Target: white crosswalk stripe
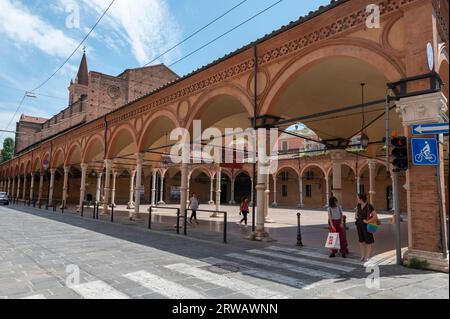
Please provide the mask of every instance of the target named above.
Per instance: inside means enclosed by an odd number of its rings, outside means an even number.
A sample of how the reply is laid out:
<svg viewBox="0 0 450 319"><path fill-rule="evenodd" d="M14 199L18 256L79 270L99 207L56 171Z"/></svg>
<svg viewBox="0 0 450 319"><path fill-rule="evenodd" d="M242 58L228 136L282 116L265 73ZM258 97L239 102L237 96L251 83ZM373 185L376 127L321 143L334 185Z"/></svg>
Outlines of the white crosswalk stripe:
<svg viewBox="0 0 450 319"><path fill-rule="evenodd" d="M300 263L312 265L341 271L346 272L350 272L355 270L357 268L346 266L340 265L333 263L328 263L299 257L295 257L283 254L260 250L249 250L248 252L250 253L267 256L269 257L287 260L294 261Z"/></svg>
<svg viewBox="0 0 450 319"><path fill-rule="evenodd" d="M70 287L74 291L85 299L130 299L129 296L117 290L103 281L94 281Z"/></svg>
<svg viewBox="0 0 450 319"><path fill-rule="evenodd" d="M337 277L337 275L318 270L308 268L292 264L286 263L281 263L277 261L270 260L258 257L236 253L232 253L225 256L236 259L250 262L256 264L282 269L306 275L313 277L318 277L324 279L332 279Z"/></svg>
<svg viewBox="0 0 450 319"><path fill-rule="evenodd" d="M310 257L327 260L330 260L329 256L325 254L320 253L306 250L300 250L292 248L283 247L277 246L269 246L265 248L267 249L280 252L281 252L294 254L303 256ZM357 260L346 258L348 259L339 259L339 262L349 264L362 266L361 262Z"/></svg>
<svg viewBox="0 0 450 319"><path fill-rule="evenodd" d="M275 282L297 288L302 289L308 286L308 284L301 280L297 278L289 276L282 275L272 272L267 271L256 267L249 267L243 266L247 268L240 271L244 275L254 276L253 277L268 281ZM205 262L211 265L218 264L228 264L242 267L242 264L231 262L223 259L212 257L201 259Z"/></svg>
<svg viewBox="0 0 450 319"><path fill-rule="evenodd" d="M34 295L22 298L20 299L47 299L44 295L40 294L36 295Z"/></svg>
<svg viewBox="0 0 450 319"><path fill-rule="evenodd" d="M280 294L274 292L240 280L222 275L219 275L206 270L200 269L196 267L181 263L179 264L169 265L165 267L174 271L195 277L199 279L213 284L219 286L227 288L248 296L248 297L252 298L261 299L283 299L288 298L287 296Z"/></svg>
<svg viewBox="0 0 450 319"><path fill-rule="evenodd" d="M146 288L161 295L170 299L205 299L205 296L191 289L186 288L181 285L165 279L145 271L135 272L124 275L124 277L132 281L137 283Z"/></svg>

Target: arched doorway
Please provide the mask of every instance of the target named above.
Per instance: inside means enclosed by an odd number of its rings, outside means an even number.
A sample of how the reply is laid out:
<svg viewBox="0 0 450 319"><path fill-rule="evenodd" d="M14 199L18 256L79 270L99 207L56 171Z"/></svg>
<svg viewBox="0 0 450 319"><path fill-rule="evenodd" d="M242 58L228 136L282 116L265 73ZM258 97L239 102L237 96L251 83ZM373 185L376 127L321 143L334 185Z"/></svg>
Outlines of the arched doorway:
<svg viewBox="0 0 450 319"><path fill-rule="evenodd" d="M251 189L252 185L251 178L246 172L240 172L235 178L235 201L239 204L244 197L250 198L249 199L249 201L252 201L251 196L252 191Z"/></svg>

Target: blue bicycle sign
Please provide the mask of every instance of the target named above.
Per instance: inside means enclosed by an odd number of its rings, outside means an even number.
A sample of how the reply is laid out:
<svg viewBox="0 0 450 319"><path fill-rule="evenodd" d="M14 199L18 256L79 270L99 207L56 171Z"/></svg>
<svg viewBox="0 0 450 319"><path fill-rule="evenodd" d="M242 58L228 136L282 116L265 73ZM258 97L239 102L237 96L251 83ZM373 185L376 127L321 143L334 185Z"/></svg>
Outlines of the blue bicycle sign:
<svg viewBox="0 0 450 319"><path fill-rule="evenodd" d="M435 166L439 165L438 147L438 143L436 139L428 138L430 139L424 138L415 138L411 140L412 150L413 164L417 166Z"/></svg>

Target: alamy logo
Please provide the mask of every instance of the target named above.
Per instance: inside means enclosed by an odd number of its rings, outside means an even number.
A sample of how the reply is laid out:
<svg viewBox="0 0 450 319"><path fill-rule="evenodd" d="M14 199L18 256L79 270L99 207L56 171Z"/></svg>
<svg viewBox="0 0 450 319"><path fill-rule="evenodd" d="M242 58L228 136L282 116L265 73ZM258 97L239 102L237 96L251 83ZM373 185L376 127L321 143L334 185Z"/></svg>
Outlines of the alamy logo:
<svg viewBox="0 0 450 319"><path fill-rule="evenodd" d="M374 4L371 4L366 7L366 12L368 15L366 19L366 27L369 29L379 29L381 26L380 22L381 18L381 11L379 6Z"/></svg>
<svg viewBox="0 0 450 319"><path fill-rule="evenodd" d="M70 1L66 3L65 8L65 12L69 15L66 17L65 24L68 29L80 29L80 7L74 1Z"/></svg>
<svg viewBox="0 0 450 319"><path fill-rule="evenodd" d="M369 289L379 289L381 288L380 275L380 270L379 266L375 265L370 265L366 267L366 273L369 273L369 275L366 279L366 287Z"/></svg>
<svg viewBox="0 0 450 319"><path fill-rule="evenodd" d="M68 275L66 278L66 287L71 288L75 287L80 285L80 271L79 266L71 264L66 267L66 273L68 273Z"/></svg>
<svg viewBox="0 0 450 319"><path fill-rule="evenodd" d="M202 131L201 121L196 120L193 124L192 135L190 131L184 128L178 128L173 130L170 135L170 141L178 141L171 147L170 154L171 162L175 164L235 164L258 163L259 174L267 175L275 173L278 169L278 143L279 133L278 129L261 129L255 130L251 128L244 129L240 128L230 128L220 129L212 127Z"/></svg>

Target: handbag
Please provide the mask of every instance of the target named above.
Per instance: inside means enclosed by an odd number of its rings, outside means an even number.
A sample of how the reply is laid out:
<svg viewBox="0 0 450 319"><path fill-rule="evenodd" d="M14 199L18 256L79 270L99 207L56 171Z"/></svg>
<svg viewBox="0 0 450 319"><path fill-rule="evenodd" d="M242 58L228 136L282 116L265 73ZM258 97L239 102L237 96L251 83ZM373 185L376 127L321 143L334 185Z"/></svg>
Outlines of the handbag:
<svg viewBox="0 0 450 319"><path fill-rule="evenodd" d="M328 235L327 240L325 246L326 248L335 249L340 249L340 242L339 233L331 233L331 231Z"/></svg>
<svg viewBox="0 0 450 319"><path fill-rule="evenodd" d="M370 223L368 224L367 225L367 230L368 232L373 234L377 232L379 229L379 227L377 223Z"/></svg>

